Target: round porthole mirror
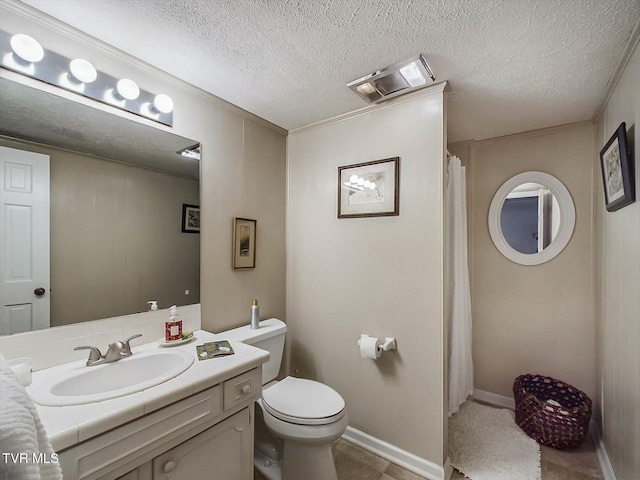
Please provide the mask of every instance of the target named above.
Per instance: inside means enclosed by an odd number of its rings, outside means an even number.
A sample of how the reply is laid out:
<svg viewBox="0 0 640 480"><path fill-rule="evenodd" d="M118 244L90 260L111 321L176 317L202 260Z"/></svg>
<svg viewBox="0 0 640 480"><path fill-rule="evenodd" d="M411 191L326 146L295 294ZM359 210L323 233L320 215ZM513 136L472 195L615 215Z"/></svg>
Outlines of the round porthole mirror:
<svg viewBox="0 0 640 480"><path fill-rule="evenodd" d="M503 184L494 196L490 207L488 220L491 237L498 250L507 258L516 263L524 265L537 265L551 260L565 248L572 236L575 224L575 208L569 191L558 179L546 173L534 171L530 171L516 175Z"/></svg>

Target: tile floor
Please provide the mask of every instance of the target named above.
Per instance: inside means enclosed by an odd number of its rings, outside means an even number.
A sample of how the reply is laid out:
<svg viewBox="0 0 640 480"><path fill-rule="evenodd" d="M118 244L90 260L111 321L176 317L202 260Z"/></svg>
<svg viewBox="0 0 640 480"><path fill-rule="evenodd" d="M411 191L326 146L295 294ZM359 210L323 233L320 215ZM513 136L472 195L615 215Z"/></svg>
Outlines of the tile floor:
<svg viewBox="0 0 640 480"><path fill-rule="evenodd" d="M332 451L339 480L423 480L423 478L365 450L345 440L340 439L332 444ZM265 480L263 476L256 470L254 480Z"/></svg>
<svg viewBox="0 0 640 480"><path fill-rule="evenodd" d="M344 440L340 439L333 444L333 453L339 480L422 480L423 478L367 451L360 448ZM593 441L590 436L581 447L568 451L561 451L548 447L541 447L542 471L542 480L602 480L603 478L598 462ZM460 480L466 478L459 472L454 470L451 480ZM265 480L262 476L256 471L254 480Z"/></svg>

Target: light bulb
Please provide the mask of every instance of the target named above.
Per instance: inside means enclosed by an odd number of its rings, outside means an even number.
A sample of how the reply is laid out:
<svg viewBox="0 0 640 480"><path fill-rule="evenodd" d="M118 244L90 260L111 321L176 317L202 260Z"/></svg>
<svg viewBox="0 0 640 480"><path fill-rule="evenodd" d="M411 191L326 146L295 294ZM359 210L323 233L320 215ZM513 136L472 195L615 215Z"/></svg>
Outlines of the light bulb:
<svg viewBox="0 0 640 480"><path fill-rule="evenodd" d="M358 91L366 96L369 96L377 92L371 83L367 82L356 87Z"/></svg>
<svg viewBox="0 0 640 480"><path fill-rule="evenodd" d="M20 59L29 63L39 62L44 56L44 51L41 45L31 36L24 34L16 34L11 37L10 44L13 51Z"/></svg>
<svg viewBox="0 0 640 480"><path fill-rule="evenodd" d="M83 83L90 83L96 80L97 76L97 72L94 66L88 61L84 59L78 58L70 61L70 72L73 77L77 80Z"/></svg>
<svg viewBox="0 0 640 480"><path fill-rule="evenodd" d="M134 81L125 78L118 81L116 89L118 94L123 98L129 100L133 100L137 99L140 93L140 89Z"/></svg>
<svg viewBox="0 0 640 480"><path fill-rule="evenodd" d="M410 85L412 87L422 86L426 84L426 80L420 71L418 67L414 61L412 63L404 67L399 70L400 73Z"/></svg>
<svg viewBox="0 0 640 480"><path fill-rule="evenodd" d="M364 178L360 178L362 177L358 178L357 183L360 186L364 185L365 182Z"/></svg>
<svg viewBox="0 0 640 480"><path fill-rule="evenodd" d="M357 183L358 180L358 176L354 174L349 177L349 181L352 183Z"/></svg>
<svg viewBox="0 0 640 480"><path fill-rule="evenodd" d="M372 182L371 182L368 187L372 190L374 190L376 188L376 184Z"/></svg>
<svg viewBox="0 0 640 480"><path fill-rule="evenodd" d="M169 113L173 111L174 105L173 101L168 95L164 94L160 94L155 96L154 100L153 105L155 109L162 113Z"/></svg>

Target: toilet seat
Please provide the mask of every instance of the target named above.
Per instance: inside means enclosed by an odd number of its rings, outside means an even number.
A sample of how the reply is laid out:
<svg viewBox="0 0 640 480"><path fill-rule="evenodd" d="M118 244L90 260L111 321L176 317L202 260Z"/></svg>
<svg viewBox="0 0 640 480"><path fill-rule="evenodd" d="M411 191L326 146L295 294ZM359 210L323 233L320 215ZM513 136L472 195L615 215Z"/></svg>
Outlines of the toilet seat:
<svg viewBox="0 0 640 480"><path fill-rule="evenodd" d="M345 403L343 397L330 387L315 381L291 377L287 377L274 385L264 390L262 394L263 406L268 413L281 420L290 423L302 425L324 425L336 422L345 415Z"/></svg>

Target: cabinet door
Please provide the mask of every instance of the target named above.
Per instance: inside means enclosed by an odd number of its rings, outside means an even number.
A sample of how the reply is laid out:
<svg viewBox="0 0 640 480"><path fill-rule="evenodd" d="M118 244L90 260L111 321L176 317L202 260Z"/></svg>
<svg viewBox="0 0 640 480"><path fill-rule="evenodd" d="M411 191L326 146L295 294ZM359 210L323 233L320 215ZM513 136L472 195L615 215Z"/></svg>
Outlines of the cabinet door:
<svg viewBox="0 0 640 480"><path fill-rule="evenodd" d="M148 462L120 477L116 480L152 480L152 473L151 466L152 466L151 462Z"/></svg>
<svg viewBox="0 0 640 480"><path fill-rule="evenodd" d="M163 454L153 459L153 480L191 480L204 478L214 480L253 480L253 430L250 421L250 412L248 407L198 435Z"/></svg>

